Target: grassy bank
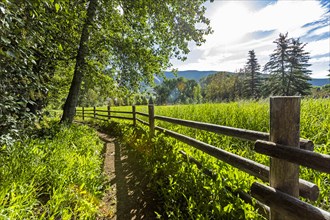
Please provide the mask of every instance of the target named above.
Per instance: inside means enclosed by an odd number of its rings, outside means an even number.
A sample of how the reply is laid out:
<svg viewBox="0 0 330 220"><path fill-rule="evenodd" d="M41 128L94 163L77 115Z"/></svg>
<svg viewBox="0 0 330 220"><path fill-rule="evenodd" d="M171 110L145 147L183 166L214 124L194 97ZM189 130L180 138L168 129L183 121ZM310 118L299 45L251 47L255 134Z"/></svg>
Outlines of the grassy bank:
<svg viewBox="0 0 330 220"><path fill-rule="evenodd" d="M107 211L101 211L102 207L101 197L104 185L104 179L102 175L102 159L101 155L103 147L95 131L85 126L77 125L73 125L70 127L60 126L53 122L51 128L43 129L40 132L41 137L11 146L2 146L0 152L0 219L94 219L98 216L104 215L108 215Z"/></svg>

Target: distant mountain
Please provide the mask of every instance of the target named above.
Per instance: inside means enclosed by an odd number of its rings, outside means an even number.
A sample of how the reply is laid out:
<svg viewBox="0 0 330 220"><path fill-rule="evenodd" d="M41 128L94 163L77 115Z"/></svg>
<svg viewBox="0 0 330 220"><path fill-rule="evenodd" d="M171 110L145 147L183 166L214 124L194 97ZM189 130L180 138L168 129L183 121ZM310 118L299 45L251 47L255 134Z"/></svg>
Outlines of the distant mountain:
<svg viewBox="0 0 330 220"><path fill-rule="evenodd" d="M165 73L164 73L167 79L170 79L178 77L183 77L187 79L192 79L198 81L203 78L209 75L214 74L218 72L224 72L222 71L204 71L192 70L189 70L185 71L178 71L176 76L171 72L166 71ZM328 78L324 78L320 79L312 78L313 79L309 81L312 85L313 86L323 86L329 84L330 84L330 80ZM155 83L158 84L162 83L164 79L158 77L155 79Z"/></svg>
<svg viewBox="0 0 330 220"><path fill-rule="evenodd" d="M314 86L323 86L329 84L330 84L330 79L326 78L316 79L315 77L313 80L313 77L311 81L310 79L310 83Z"/></svg>
<svg viewBox="0 0 330 220"><path fill-rule="evenodd" d="M187 79L193 79L197 81L201 80L200 79L209 75L217 73L219 71L204 71L192 70L189 70L185 71L178 71L176 75L176 76L171 72L165 71L164 73L166 78L169 79L175 78L178 77L183 77ZM155 79L155 81L157 84L161 83L164 79L157 77L157 79Z"/></svg>

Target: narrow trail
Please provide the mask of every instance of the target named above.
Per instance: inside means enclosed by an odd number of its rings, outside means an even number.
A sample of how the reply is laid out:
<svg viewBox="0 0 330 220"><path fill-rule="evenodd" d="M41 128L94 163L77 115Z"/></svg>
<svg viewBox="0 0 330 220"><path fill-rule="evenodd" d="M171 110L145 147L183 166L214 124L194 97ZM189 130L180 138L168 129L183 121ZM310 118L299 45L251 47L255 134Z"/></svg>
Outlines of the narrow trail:
<svg viewBox="0 0 330 220"><path fill-rule="evenodd" d="M109 137L106 133L98 132L99 137L104 143L104 161L103 168L110 184L110 186L105 195L103 201L107 207L107 209L113 210L113 215L110 217L102 219L121 220L155 219L156 217L154 213L154 196L148 188L147 186L148 180L146 176L140 168L136 156L132 150L116 141L116 139Z"/></svg>

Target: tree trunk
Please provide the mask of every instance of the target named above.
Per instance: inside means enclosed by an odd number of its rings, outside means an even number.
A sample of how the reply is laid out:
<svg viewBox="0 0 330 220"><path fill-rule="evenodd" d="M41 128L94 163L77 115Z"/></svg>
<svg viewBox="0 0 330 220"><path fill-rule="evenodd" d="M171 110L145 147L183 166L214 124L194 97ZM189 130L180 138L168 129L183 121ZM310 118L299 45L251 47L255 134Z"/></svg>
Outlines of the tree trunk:
<svg viewBox="0 0 330 220"><path fill-rule="evenodd" d="M86 19L81 33L80 42L78 50L76 59L76 63L74 71L74 75L66 101L64 105L62 118L61 119L61 123L66 123L71 124L73 120L75 114L75 110L77 103L83 77L83 75L86 65L85 58L88 53L88 42L91 30L90 29L90 25L91 27L96 12L97 0L90 0L88 6Z"/></svg>

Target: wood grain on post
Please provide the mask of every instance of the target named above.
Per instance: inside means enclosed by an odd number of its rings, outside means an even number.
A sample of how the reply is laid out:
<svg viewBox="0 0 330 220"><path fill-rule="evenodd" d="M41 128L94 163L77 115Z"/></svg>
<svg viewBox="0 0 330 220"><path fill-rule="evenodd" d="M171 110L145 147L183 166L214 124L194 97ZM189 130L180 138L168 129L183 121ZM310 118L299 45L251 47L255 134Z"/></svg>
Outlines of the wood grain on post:
<svg viewBox="0 0 330 220"><path fill-rule="evenodd" d="M133 122L133 126L136 126L136 107L134 104L132 107L132 112Z"/></svg>
<svg viewBox="0 0 330 220"><path fill-rule="evenodd" d="M107 106L108 120L112 119L111 118L111 116L110 105Z"/></svg>
<svg viewBox="0 0 330 220"><path fill-rule="evenodd" d="M287 145L292 147L299 148L300 124L300 97L270 97L270 141L280 144ZM270 186L287 194L297 198L299 197L299 165L280 159L272 157L270 163ZM284 215L271 209L270 218L272 220L289 219Z"/></svg>
<svg viewBox="0 0 330 220"><path fill-rule="evenodd" d="M155 126L154 119L155 121L154 116L154 105L152 99L153 98L150 98L148 107L149 115L149 123L150 133L150 137L153 137L154 136Z"/></svg>

